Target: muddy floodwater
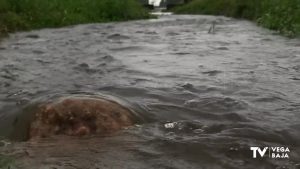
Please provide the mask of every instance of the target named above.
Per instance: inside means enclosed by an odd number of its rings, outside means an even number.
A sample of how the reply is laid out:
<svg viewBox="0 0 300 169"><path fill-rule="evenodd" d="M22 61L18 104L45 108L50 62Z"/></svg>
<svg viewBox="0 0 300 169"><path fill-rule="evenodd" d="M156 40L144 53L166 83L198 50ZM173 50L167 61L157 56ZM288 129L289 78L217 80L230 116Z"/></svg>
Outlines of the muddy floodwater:
<svg viewBox="0 0 300 169"><path fill-rule="evenodd" d="M0 154L16 159L12 168L29 169L179 169L251 169L255 168L270 169L300 169L300 40L282 37L271 31L261 28L250 22L223 17L205 16L188 16L164 15L158 19L117 23L81 25L55 29L45 29L36 31L12 34L9 38L3 40L0 45L0 133L3 139L10 139L11 144L1 144ZM43 139L27 141L21 139L28 127L26 114L35 104L63 96L71 96L75 94L94 95L103 95L115 98L138 113L143 119L135 125L105 136L95 135L81 137L55 136ZM287 152L289 158L279 159L269 158L269 150L262 159L257 151L257 159L252 158L251 146L264 147L288 147L291 152ZM214 32L207 33L213 22L217 23Z"/></svg>

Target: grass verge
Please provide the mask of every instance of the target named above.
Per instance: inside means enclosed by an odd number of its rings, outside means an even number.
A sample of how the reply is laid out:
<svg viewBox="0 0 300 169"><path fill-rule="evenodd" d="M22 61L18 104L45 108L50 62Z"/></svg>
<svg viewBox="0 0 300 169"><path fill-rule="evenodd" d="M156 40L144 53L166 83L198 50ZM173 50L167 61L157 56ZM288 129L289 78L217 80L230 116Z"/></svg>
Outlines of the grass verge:
<svg viewBox="0 0 300 169"><path fill-rule="evenodd" d="M172 9L177 14L202 14L217 15L221 15L238 18L243 18L255 21L260 25L270 29L275 30L287 36L291 37L300 36L300 0L193 0L188 4Z"/></svg>
<svg viewBox="0 0 300 169"><path fill-rule="evenodd" d="M144 19L150 17L147 10L142 7L138 0L0 0L0 36L6 35L7 33L17 31L43 28L48 27L58 27L77 24L88 23L93 23L115 21L122 21L138 19Z"/></svg>

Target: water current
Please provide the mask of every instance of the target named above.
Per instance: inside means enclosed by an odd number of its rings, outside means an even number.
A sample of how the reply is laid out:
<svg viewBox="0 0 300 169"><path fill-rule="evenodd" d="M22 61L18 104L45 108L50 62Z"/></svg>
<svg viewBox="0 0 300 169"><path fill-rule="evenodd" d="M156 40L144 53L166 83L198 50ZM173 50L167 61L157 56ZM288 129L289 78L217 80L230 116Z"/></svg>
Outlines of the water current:
<svg viewBox="0 0 300 169"><path fill-rule="evenodd" d="M15 167L23 169L178 169L251 169L256 168L269 169L300 169L300 40L282 37L273 32L257 26L251 22L223 17L178 15L163 15L158 19L113 23L80 25L56 29L46 29L29 32L15 33L0 43L0 134L6 139L11 137L20 138L27 126L21 122L26 120L23 114L32 105L53 98L75 94L96 95L108 95L121 100L145 118L142 122L119 132L104 137L95 135L84 137L57 136L34 141L15 141L0 148L0 153L15 158ZM267 157L254 159L250 146L267 147L288 147L290 151L288 159L274 159ZM213 22L216 23L214 33L207 33Z"/></svg>

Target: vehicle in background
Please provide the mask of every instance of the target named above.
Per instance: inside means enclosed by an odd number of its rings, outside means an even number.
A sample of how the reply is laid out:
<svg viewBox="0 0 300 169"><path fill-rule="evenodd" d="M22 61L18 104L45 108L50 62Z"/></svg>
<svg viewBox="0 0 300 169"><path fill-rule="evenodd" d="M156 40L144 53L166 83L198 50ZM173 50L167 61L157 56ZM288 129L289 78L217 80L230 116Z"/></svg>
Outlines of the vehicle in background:
<svg viewBox="0 0 300 169"><path fill-rule="evenodd" d="M150 0L139 0L143 6L144 6L149 9L154 9L154 4L150 4L149 1Z"/></svg>
<svg viewBox="0 0 300 169"><path fill-rule="evenodd" d="M161 0L159 7L163 8L170 9L176 6L184 4L189 2L192 0ZM143 5L144 6L150 9L154 9L154 3L150 3L149 0L139 0Z"/></svg>
<svg viewBox="0 0 300 169"><path fill-rule="evenodd" d="M161 7L165 7L166 9L170 9L176 6L184 4L189 2L192 0L161 0L161 4L160 5Z"/></svg>

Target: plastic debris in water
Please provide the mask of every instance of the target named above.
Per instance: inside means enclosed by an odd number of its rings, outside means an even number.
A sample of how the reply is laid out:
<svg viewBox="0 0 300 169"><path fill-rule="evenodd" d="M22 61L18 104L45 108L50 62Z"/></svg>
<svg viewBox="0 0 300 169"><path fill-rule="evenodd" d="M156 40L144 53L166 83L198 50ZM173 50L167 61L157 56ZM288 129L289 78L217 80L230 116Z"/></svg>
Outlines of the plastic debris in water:
<svg viewBox="0 0 300 169"><path fill-rule="evenodd" d="M172 129L175 128L175 127L177 123L178 122L170 122L172 123L168 123L164 124L164 127L168 129Z"/></svg>
<svg viewBox="0 0 300 169"><path fill-rule="evenodd" d="M6 147L11 144L11 143L5 140L0 140L0 147Z"/></svg>
<svg viewBox="0 0 300 169"><path fill-rule="evenodd" d="M216 21L212 21L211 25L208 31L209 34L215 34L215 31Z"/></svg>
<svg viewBox="0 0 300 169"><path fill-rule="evenodd" d="M133 125L138 128L141 128L141 125L137 124Z"/></svg>
<svg viewBox="0 0 300 169"><path fill-rule="evenodd" d="M202 129L197 129L193 130L193 132L199 134L199 133L203 133L205 131Z"/></svg>

